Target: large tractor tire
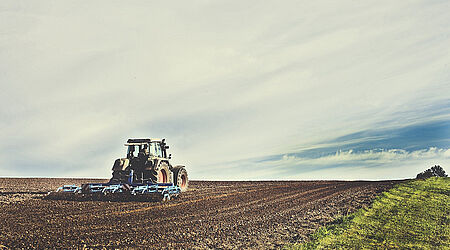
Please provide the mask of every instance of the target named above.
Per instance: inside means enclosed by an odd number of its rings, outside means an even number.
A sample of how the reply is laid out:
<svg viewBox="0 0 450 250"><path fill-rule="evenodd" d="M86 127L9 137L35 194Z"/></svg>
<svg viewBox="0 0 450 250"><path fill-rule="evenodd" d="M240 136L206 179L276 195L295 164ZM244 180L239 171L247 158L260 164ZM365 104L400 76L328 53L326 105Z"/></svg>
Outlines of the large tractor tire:
<svg viewBox="0 0 450 250"><path fill-rule="evenodd" d="M172 169L172 170L174 174L174 184L181 188L182 193L188 189L189 182L188 175L186 169L182 166L177 166Z"/></svg>
<svg viewBox="0 0 450 250"><path fill-rule="evenodd" d="M170 172L169 167L166 162L162 162L157 168L156 170L157 176L157 183L170 183L172 182Z"/></svg>

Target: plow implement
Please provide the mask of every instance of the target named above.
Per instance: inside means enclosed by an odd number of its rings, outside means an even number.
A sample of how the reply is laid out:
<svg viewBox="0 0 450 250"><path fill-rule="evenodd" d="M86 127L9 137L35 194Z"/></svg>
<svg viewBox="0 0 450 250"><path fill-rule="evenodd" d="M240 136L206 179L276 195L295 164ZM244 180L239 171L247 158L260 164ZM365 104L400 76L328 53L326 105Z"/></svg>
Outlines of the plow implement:
<svg viewBox="0 0 450 250"><path fill-rule="evenodd" d="M118 201L125 201L129 200L133 201L137 200L142 201L148 201L152 200L159 201L169 201L170 199L177 198L181 192L180 188L172 183L164 183L132 184L125 183L121 184L103 183L90 183L88 184L84 184L80 186L74 185L65 185L60 187L54 192L49 192L45 199L64 200L95 200Z"/></svg>

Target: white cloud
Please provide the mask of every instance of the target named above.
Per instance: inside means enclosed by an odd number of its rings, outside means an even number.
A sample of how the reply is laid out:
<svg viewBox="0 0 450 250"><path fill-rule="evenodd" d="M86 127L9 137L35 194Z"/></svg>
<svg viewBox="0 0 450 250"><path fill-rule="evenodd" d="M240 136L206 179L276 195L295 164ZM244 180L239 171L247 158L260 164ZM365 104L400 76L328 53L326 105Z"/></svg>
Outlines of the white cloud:
<svg viewBox="0 0 450 250"><path fill-rule="evenodd" d="M450 165L450 149L442 149L433 147L431 148L409 152L403 149L375 150L368 150L360 152L354 152L353 150L343 151L339 151L334 154L315 158L298 157L291 155L283 155L281 158L272 160L252 160L230 163L218 166L209 170L203 170L206 177L210 179L215 179L222 175L226 176L226 179L235 180L243 179L254 180L324 180L328 179L343 180L353 180L355 179L364 180L399 179L414 178L416 174L436 164L444 167ZM237 171L239 175L231 175Z"/></svg>
<svg viewBox="0 0 450 250"><path fill-rule="evenodd" d="M410 152L402 149L390 149L386 150L382 149L374 150L367 150L360 152L354 152L353 150L343 151L339 151L335 154L317 158L302 158L286 155L283 156L280 162L282 164L291 165L294 163L308 165L324 165L328 166L345 165L364 164L368 166L374 164L383 165L381 164L401 162L405 161L424 160L432 159L440 157L450 159L450 149L439 149L435 147L427 149L418 150Z"/></svg>

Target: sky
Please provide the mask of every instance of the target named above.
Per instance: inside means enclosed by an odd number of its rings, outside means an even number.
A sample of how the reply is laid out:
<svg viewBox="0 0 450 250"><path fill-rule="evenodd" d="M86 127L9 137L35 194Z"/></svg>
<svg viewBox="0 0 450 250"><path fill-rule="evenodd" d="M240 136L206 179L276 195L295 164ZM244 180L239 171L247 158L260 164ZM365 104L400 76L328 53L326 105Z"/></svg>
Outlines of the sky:
<svg viewBox="0 0 450 250"><path fill-rule="evenodd" d="M212 1L6 1L0 1L0 176L41 177L91 177L110 178L113 160L125 156L127 138L166 138L174 164L185 164L191 180L369 180L413 178L418 173L436 164L450 172L450 1Z"/></svg>

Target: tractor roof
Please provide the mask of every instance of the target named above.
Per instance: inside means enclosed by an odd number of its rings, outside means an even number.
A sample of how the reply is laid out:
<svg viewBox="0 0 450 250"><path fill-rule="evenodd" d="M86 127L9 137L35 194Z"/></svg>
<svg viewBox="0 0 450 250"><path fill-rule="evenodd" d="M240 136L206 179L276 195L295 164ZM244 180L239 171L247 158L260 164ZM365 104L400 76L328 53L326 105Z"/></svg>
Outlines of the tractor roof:
<svg viewBox="0 0 450 250"><path fill-rule="evenodd" d="M129 139L127 140L127 144L134 143L132 144L136 143L140 144L141 143L160 142L164 142L166 140L164 139L160 140L162 139L151 138L153 139L149 138L144 138L146 139Z"/></svg>

